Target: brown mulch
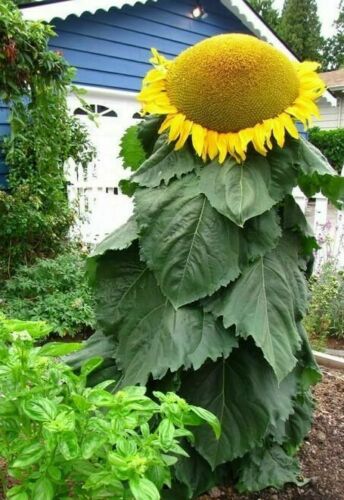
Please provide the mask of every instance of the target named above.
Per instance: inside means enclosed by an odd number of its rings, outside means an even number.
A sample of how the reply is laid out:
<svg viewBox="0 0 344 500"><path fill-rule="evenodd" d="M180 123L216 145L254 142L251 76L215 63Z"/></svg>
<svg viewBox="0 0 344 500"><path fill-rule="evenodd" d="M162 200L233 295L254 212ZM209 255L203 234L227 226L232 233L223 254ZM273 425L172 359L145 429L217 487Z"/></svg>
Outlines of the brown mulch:
<svg viewBox="0 0 344 500"><path fill-rule="evenodd" d="M255 494L241 495L234 492L232 488L215 488L207 495L202 496L199 500L209 500L213 499L224 500L228 499L235 500L292 500L296 499L323 500L344 500L344 373L339 371L324 369L322 382L316 386L314 393L317 403L313 427L302 448L299 455L304 476L311 479L307 485L301 488L296 486L287 486L282 492L271 488Z"/></svg>
<svg viewBox="0 0 344 500"><path fill-rule="evenodd" d="M326 346L329 349L333 349L344 350L344 338L327 337Z"/></svg>

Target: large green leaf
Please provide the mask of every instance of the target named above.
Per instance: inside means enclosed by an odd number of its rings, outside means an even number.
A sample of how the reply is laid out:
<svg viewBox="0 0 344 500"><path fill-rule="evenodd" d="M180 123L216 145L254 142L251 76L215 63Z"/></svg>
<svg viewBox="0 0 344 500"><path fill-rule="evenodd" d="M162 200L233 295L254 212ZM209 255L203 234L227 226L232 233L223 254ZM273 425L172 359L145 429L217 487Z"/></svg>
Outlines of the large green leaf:
<svg viewBox="0 0 344 500"><path fill-rule="evenodd" d="M206 460L197 453L197 451L188 444L183 442L183 447L190 457L179 459L175 466L176 477L179 481L187 486L188 495L187 498L194 498L203 493L210 490L216 483L216 478L209 465Z"/></svg>
<svg viewBox="0 0 344 500"><path fill-rule="evenodd" d="M197 179L192 173L166 187L139 190L136 194L136 216L142 235L140 242L142 246L142 252L149 268L153 270L164 293L176 308L211 294L237 277L240 272L239 262L240 256L240 229L212 208L206 198L198 190Z"/></svg>
<svg viewBox="0 0 344 500"><path fill-rule="evenodd" d="M254 260L258 257L262 257L269 251L275 248L282 234L282 231L279 222L280 222L275 207L259 216L253 218L247 221L244 227L243 236L247 243L246 256L248 260Z"/></svg>
<svg viewBox="0 0 344 500"><path fill-rule="evenodd" d="M329 164L327 160L317 148L306 140L300 139L300 155L299 160L301 171L298 181L300 187L308 198L320 191L336 206L340 209L343 205L344 199L344 177L339 176L333 168Z"/></svg>
<svg viewBox="0 0 344 500"><path fill-rule="evenodd" d="M151 187L157 187L163 182L166 184L175 177L179 178L183 175L188 173L202 166L202 161L192 152L190 147L186 146L181 151L174 151L174 144L169 144L165 142L143 163L139 169L133 176L131 180L140 185L140 186Z"/></svg>
<svg viewBox="0 0 344 500"><path fill-rule="evenodd" d="M135 171L144 162L146 158L146 154L144 150L141 142L138 136L138 125L133 125L127 129L121 139L120 144L120 156L122 159L124 168L129 168Z"/></svg>
<svg viewBox="0 0 344 500"><path fill-rule="evenodd" d="M271 152L266 158L260 155L251 153L248 158L242 165L238 165L232 158L227 159L220 168L218 162L213 162L203 168L200 173L200 187L213 207L240 227L249 219L267 211L288 193L296 183L296 172L294 166L294 156L293 151L278 148L277 152Z"/></svg>
<svg viewBox="0 0 344 500"><path fill-rule="evenodd" d="M295 278L285 264L282 243L278 251L273 251L265 256L258 259L245 269L239 279L207 306L217 317L222 316L225 327L236 326L237 334L245 338L251 336L258 347L262 349L264 356L273 369L280 382L294 367L297 361L295 354L301 343L295 322L294 299L294 287L289 283L292 275L294 285ZM297 270L297 263L292 264Z"/></svg>
<svg viewBox="0 0 344 500"><path fill-rule="evenodd" d="M320 150L307 140L301 137L300 140L299 155L301 168L304 173L311 175L316 172L320 175L325 175L338 176L337 172L332 168L327 159Z"/></svg>
<svg viewBox="0 0 344 500"><path fill-rule="evenodd" d="M278 246L275 251L277 257L283 265L286 277L289 283L294 306L294 316L297 321L301 320L306 314L308 306L309 291L308 288L304 273L300 270L299 263L299 241L297 236L290 232L285 232Z"/></svg>
<svg viewBox="0 0 344 500"><path fill-rule="evenodd" d="M137 224L134 217L130 217L127 222L118 228L110 234L96 246L90 255L91 258L101 256L106 252L112 250L123 250L129 247L138 237L138 229Z"/></svg>
<svg viewBox="0 0 344 500"><path fill-rule="evenodd" d="M298 354L300 362L301 373L300 374L300 380L299 382L302 390L307 391L311 385L313 385L320 381L322 377L321 372L314 357L306 332L301 322L297 323L298 330L302 343L302 348Z"/></svg>
<svg viewBox="0 0 344 500"><path fill-rule="evenodd" d="M195 349L188 357L194 370L198 370L208 358L215 362L220 356L227 358L233 349L238 346L238 342L236 338L234 329L229 330L224 328L223 324L220 320L216 320L212 314L208 313L203 313L202 317L201 336L198 335L199 341Z"/></svg>
<svg viewBox="0 0 344 500"><path fill-rule="evenodd" d="M303 484L298 479L300 472L298 462L295 458L288 456L284 450L279 445L275 445L270 448L262 447L255 450L242 459L239 465L239 480L236 486L239 492L254 491L258 491L267 487L282 488L287 483Z"/></svg>
<svg viewBox="0 0 344 500"><path fill-rule="evenodd" d="M106 336L102 333L98 331L91 336L84 344L84 348L80 351L69 355L64 358L64 361L70 365L74 369L80 368L83 363L89 359L100 356L105 359L110 358L114 358L116 351L116 342L112 336Z"/></svg>
<svg viewBox="0 0 344 500"><path fill-rule="evenodd" d="M136 244L123 251L117 251L107 252L97 261L94 284L95 288L96 308L96 316L99 329L106 335L117 335L117 327L119 323L123 318L121 311L121 305L132 289L136 290L142 276L148 272L146 265L139 260L138 253L138 248Z"/></svg>
<svg viewBox="0 0 344 500"><path fill-rule="evenodd" d="M310 391L299 394L294 403L293 412L285 423L281 421L277 427L277 431L274 435L274 439L288 451L288 454L295 454L304 439L310 431L313 418L314 403Z"/></svg>
<svg viewBox="0 0 344 500"><path fill-rule="evenodd" d="M138 281L133 289L127 294L126 299L119 307L123 320L119 327L119 343L117 357L118 363L124 374L124 384L146 383L149 376L158 379L162 378L168 370L174 372L182 367L200 367L207 358L216 359L221 356L228 356L237 343L233 332L225 330L221 324L215 320L213 316L204 312L195 306L190 306L174 309L172 305L161 292L152 273L147 271Z"/></svg>
<svg viewBox="0 0 344 500"><path fill-rule="evenodd" d="M162 294L157 284L154 276L150 271L146 271L138 280L119 307L121 315L124 319L119 330L119 344L117 360L124 373L124 384L131 385L137 383L145 385L151 373L154 378L162 378L169 369L173 372L188 362L188 354L196 349L199 334L202 321L202 314L200 310L192 307L186 307L175 310L169 301Z"/></svg>
<svg viewBox="0 0 344 500"><path fill-rule="evenodd" d="M307 254L311 254L313 250L319 248L312 228L308 222L304 214L299 206L296 202L293 196L288 195L285 199L283 205L283 227L288 230L293 231L297 233L301 236L302 247L303 253Z"/></svg>
<svg viewBox="0 0 344 500"><path fill-rule="evenodd" d="M87 260L86 269L89 282L92 286L97 286L96 282L97 276L97 270L101 260L101 258L106 252L124 250L130 247L134 241L138 238L138 228L134 217L130 217L125 224L118 228L110 234L94 248Z"/></svg>
<svg viewBox="0 0 344 500"><path fill-rule="evenodd" d="M270 424L276 425L280 419L286 420L292 411L292 397L296 394L297 388L295 373L290 374L279 386L273 372L257 348L244 343L239 348L234 350L227 360L221 359L214 363L209 362L202 366L200 370L187 372L182 378L181 394L186 398L188 402L204 408L214 413L220 421L222 433L219 440L216 440L210 430L204 426L195 430L196 440L195 446L198 451L209 463L213 468L220 464L234 459L243 455L249 450L260 443Z"/></svg>
<svg viewBox="0 0 344 500"><path fill-rule="evenodd" d="M151 155L158 137L159 139L158 131L163 120L163 116L159 115L147 115L138 125L138 136L146 153L147 157Z"/></svg>

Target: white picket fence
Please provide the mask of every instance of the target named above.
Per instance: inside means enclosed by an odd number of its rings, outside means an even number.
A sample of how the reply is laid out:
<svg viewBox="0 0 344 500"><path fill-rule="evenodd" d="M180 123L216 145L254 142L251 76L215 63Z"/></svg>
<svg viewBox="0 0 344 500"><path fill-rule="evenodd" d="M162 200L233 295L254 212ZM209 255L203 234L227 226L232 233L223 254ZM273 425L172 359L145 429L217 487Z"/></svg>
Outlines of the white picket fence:
<svg viewBox="0 0 344 500"><path fill-rule="evenodd" d="M137 122L139 105L135 94L122 91L93 88L85 88L87 95L87 101L98 115L97 123L90 121L80 107L80 101L72 94L69 99L69 104L71 112L75 113L88 129L91 141L95 146L98 152L97 157L88 167L86 171L73 165L67 165L66 174L68 182L68 195L71 203L77 211L78 221L73 230L86 244L93 246L100 241L108 234L121 225L129 218L133 211L132 200L121 193L119 187L119 179L128 178L130 171L124 169L119 157L120 147L120 139L127 127ZM319 193L309 201L297 187L293 193L297 202L306 216L322 248L317 253L315 267L319 268L324 261L335 258L339 267L344 267L344 251L343 247L344 233L344 214L329 204L326 198Z"/></svg>
<svg viewBox="0 0 344 500"><path fill-rule="evenodd" d="M318 243L322 247L316 252L315 271L318 271L325 262L331 259L340 268L344 268L344 212L337 209L328 202L327 198L320 193L316 194L314 198L308 199L299 188L295 188L293 194L296 201L305 215L309 223L313 230Z"/></svg>
<svg viewBox="0 0 344 500"><path fill-rule="evenodd" d="M79 236L84 243L93 246L100 241L108 234L121 225L129 218L133 211L132 200L118 192L118 187L98 178L91 172L84 174L79 172L79 176L75 173L69 176L69 184L68 191L70 201L76 209L78 214L78 221L73 232ZM323 263L329 259L335 259L338 267L344 268L344 212L338 210L329 203L326 197L319 193L313 199L307 199L298 187L293 192L296 201L305 215L314 232L318 242L321 246L316 255L316 269L320 268Z"/></svg>

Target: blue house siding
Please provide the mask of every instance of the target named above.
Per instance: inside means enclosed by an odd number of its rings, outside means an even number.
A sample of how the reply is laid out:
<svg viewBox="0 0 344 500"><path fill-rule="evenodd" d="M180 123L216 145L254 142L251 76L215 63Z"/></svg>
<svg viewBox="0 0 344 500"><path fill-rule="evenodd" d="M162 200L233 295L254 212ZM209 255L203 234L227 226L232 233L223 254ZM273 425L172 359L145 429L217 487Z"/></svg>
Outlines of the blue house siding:
<svg viewBox="0 0 344 500"><path fill-rule="evenodd" d="M101 11L93 15L85 12L80 18L71 16L65 20L56 20L54 24L58 36L52 40L50 45L52 49L62 51L67 60L78 69L75 82L80 85L96 86L131 91L138 91L141 85L141 79L149 68L150 48L155 47L167 57L172 58L188 47L201 40L214 35L227 32L238 32L249 33L247 28L218 1L206 0L202 2L208 15L205 19L192 19L191 12L195 4L192 0L159 0L155 2L150 1L145 4L137 4L133 7L125 6L121 9L113 8L107 13Z"/></svg>

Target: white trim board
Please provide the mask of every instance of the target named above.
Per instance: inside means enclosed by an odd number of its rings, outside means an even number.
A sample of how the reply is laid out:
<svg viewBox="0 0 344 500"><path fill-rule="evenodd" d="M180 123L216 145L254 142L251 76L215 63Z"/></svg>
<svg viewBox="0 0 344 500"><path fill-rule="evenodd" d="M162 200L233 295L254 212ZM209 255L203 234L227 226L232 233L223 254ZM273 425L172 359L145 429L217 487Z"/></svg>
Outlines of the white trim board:
<svg viewBox="0 0 344 500"><path fill-rule="evenodd" d="M128 99L136 100L138 92L133 92L115 89L104 87L93 86L79 85L74 85L79 89L86 92L86 97L88 95L103 96L105 95L111 97L111 96L116 97L122 97Z"/></svg>
<svg viewBox="0 0 344 500"><path fill-rule="evenodd" d="M65 0L67 1L42 5L34 5L26 8L22 8L22 12L25 19L30 20L39 20L49 22L53 19L56 18L64 20L71 15L80 16L86 12L93 14L97 11L100 10L108 11L110 8L115 7L120 9L125 5L133 6L136 3L140 3L144 4L148 0Z"/></svg>

